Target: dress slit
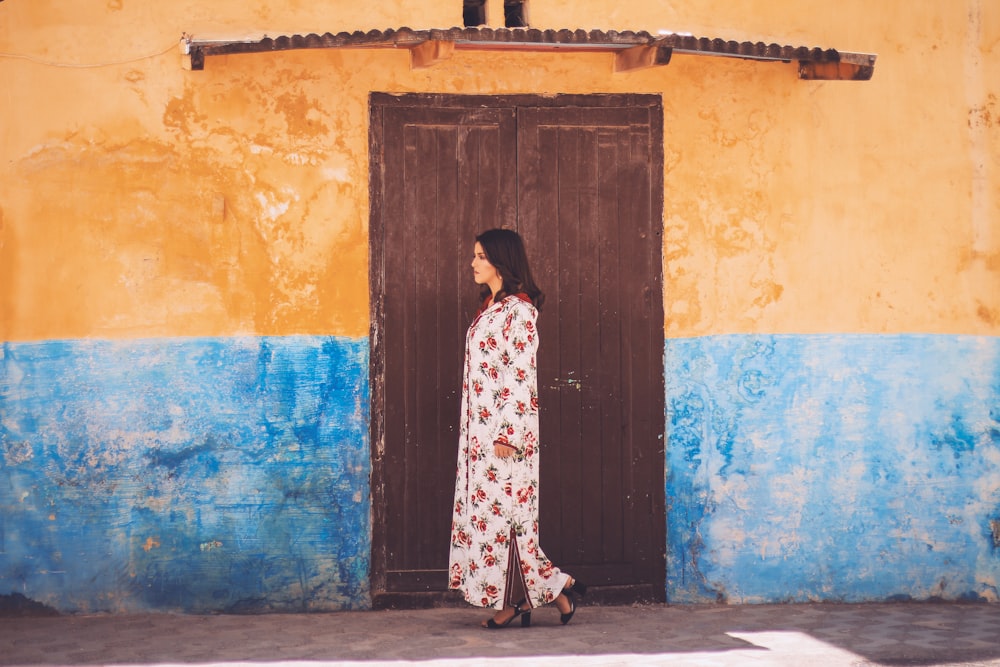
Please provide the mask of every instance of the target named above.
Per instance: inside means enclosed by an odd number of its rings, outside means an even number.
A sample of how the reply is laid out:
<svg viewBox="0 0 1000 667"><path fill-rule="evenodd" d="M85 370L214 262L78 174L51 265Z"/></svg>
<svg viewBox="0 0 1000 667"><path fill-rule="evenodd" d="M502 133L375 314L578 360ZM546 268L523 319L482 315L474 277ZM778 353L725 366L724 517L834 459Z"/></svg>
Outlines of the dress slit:
<svg viewBox="0 0 1000 667"><path fill-rule="evenodd" d="M531 601L531 597L529 593L527 583L524 576L518 549L516 531L513 525L510 530L509 541L510 547L508 551L508 563L505 584L505 597L504 606L515 606L512 596L516 576L529 607L529 609L534 607Z"/></svg>

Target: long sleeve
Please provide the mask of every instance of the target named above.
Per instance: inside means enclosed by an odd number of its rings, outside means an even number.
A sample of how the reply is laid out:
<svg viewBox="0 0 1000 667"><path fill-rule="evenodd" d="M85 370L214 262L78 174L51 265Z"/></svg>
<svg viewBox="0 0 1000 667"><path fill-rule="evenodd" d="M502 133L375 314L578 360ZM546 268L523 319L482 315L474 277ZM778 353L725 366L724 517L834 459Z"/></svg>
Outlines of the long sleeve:
<svg viewBox="0 0 1000 667"><path fill-rule="evenodd" d="M538 412L536 354L538 346L538 338L535 326L535 309L523 301L515 301L504 319L501 331L502 346L499 366L500 376L498 386L494 393L494 404L498 411L498 426L494 439L511 445L516 448L519 458L532 455L537 446Z"/></svg>

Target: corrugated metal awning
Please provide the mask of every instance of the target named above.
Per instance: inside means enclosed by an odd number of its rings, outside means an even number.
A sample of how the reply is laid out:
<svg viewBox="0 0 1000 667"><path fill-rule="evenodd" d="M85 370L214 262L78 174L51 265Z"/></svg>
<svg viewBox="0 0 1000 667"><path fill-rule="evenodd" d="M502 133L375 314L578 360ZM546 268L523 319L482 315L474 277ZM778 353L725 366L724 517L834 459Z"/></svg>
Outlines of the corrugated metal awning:
<svg viewBox="0 0 1000 667"><path fill-rule="evenodd" d="M405 48L411 51L411 65L415 68L426 67L452 56L456 49L524 51L593 51L614 53L616 72L668 64L673 53L720 56L769 61L798 62L800 79L870 80L877 55L811 47L747 41L741 42L669 32L576 30L545 30L530 28L462 28L415 30L405 27L396 29L316 34L298 34L249 40L202 40L186 35L182 39L182 51L190 56L192 70L204 69L205 58L221 55L315 48Z"/></svg>

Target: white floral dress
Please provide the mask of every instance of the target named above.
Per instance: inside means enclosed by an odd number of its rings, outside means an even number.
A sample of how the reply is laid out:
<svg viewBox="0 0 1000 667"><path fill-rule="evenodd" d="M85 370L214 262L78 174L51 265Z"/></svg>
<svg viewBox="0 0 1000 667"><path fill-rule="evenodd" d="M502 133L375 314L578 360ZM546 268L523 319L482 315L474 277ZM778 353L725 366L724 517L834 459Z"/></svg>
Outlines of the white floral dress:
<svg viewBox="0 0 1000 667"><path fill-rule="evenodd" d="M536 327L537 311L525 295L511 295L483 310L467 331L458 459L449 566L449 588L461 590L469 604L500 609L511 604L517 576L531 606L539 606L553 601L570 579L548 560L538 544L538 492L539 466L537 374L535 358L538 342ZM495 456L493 442L505 442L516 448L516 454L506 459Z"/></svg>

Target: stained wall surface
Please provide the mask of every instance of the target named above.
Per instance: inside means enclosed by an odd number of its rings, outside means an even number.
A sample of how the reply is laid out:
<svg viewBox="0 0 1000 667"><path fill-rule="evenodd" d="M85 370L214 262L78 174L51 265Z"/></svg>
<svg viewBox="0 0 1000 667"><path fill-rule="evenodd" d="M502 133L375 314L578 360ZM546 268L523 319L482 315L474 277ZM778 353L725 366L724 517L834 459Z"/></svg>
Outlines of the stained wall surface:
<svg viewBox="0 0 1000 667"><path fill-rule="evenodd" d="M667 67L615 74L608 53L462 52L428 69L413 70L403 48L291 51L210 58L204 71L184 70L179 37L239 39L290 33L453 26L461 22L461 2L352 4L221 0L217 2L5 0L0 9L0 306L0 595L17 592L62 611L343 609L369 606L368 95L371 91L469 94L638 92L661 94L664 102L664 337L666 369L667 597L674 602L1000 598L1000 103L1000 4L981 0L954 3L786 2L529 2L527 19L535 27L689 32L728 39L814 45L879 54L869 82L801 81L794 65L675 54Z"/></svg>

